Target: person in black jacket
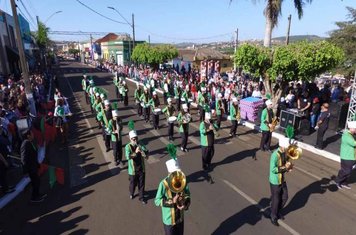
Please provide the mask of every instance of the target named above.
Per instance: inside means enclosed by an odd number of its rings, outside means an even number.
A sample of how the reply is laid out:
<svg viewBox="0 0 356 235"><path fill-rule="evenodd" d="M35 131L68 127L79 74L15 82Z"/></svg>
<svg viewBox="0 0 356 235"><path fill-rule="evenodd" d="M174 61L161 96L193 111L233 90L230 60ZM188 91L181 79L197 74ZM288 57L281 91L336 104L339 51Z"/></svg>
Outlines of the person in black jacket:
<svg viewBox="0 0 356 235"><path fill-rule="evenodd" d="M317 137L316 144L314 147L319 149L323 149L323 138L325 133L328 128L329 120L330 118L329 105L328 103L324 103L321 107L321 112L318 119L315 129L317 130Z"/></svg>
<svg viewBox="0 0 356 235"><path fill-rule="evenodd" d="M31 181L32 189L31 203L32 202L39 202L43 201L46 196L47 195L42 195L39 193L40 189L40 178L38 174L38 170L40 165L38 162L37 157L37 148L33 142L32 141L34 140L34 136L31 130L27 130L22 133L24 141L22 142L21 147L21 158L23 162L24 166L24 173L28 174Z"/></svg>

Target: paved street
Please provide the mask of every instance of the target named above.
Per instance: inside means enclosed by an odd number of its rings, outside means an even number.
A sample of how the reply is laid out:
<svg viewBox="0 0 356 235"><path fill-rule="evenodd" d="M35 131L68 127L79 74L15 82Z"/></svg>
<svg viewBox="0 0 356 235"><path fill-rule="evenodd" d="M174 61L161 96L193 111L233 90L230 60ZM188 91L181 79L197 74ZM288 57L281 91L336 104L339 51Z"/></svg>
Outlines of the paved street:
<svg viewBox="0 0 356 235"><path fill-rule="evenodd" d="M133 99L134 84L129 82L130 95L129 106L124 108L122 103L119 108L124 124L124 144L128 142L127 122L133 119L140 138L150 150L150 157L146 166L146 192L148 199L148 205L142 205L137 198L129 200L127 169L115 167L111 151L106 153L101 134L85 100L81 88L82 71L86 67L88 75L94 75L95 83L109 91L111 100L115 99L114 87L110 75L73 61L62 61L58 72L60 88L69 100L74 116L71 121L69 146L59 146L57 154L65 164L67 174L65 186L57 186L50 190L44 181L42 189L48 191L49 197L41 204L29 204L30 187L0 212L0 230L5 234L163 234L161 215L161 209L154 205L154 199L159 182L167 175L165 163L169 158L165 148L168 141L166 120L161 114L160 129L156 131L150 125L137 116ZM337 190L335 185L328 185L331 176L337 174L339 164L304 150L301 160L295 161L296 168L287 177L289 199L283 212L286 219L280 222L280 227L273 226L268 217L269 200L270 192L268 178L270 154L260 152L256 154L257 160L252 159L259 146L260 134L243 126L238 127L239 138L228 139L229 121L225 121L215 148L212 176L215 184L208 184L201 169L201 152L199 144L198 118L193 108L193 122L190 127L188 153L179 152L178 156L182 169L187 176L191 192L192 202L190 209L185 215L185 234L356 234L356 186L352 183L356 182L355 174L351 179L352 190ZM176 127L175 144L180 144L180 137Z"/></svg>

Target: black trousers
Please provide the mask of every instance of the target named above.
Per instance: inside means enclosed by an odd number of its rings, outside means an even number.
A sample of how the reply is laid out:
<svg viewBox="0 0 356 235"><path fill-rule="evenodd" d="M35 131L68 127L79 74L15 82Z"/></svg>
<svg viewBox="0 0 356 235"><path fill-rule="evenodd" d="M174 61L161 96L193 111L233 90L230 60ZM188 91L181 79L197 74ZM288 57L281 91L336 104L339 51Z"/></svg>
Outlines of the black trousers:
<svg viewBox="0 0 356 235"><path fill-rule="evenodd" d="M176 102L177 111L179 112L181 109L181 102L180 97L179 97Z"/></svg>
<svg viewBox="0 0 356 235"><path fill-rule="evenodd" d="M144 117L145 121L149 122L150 118L150 108L144 108Z"/></svg>
<svg viewBox="0 0 356 235"><path fill-rule="evenodd" d="M7 174L7 169L5 165L1 162L0 163L0 184L2 188L3 192L4 192L8 189L7 178L6 180Z"/></svg>
<svg viewBox="0 0 356 235"><path fill-rule="evenodd" d="M182 137L181 147L184 149L186 149L188 140L188 132L181 132L181 139Z"/></svg>
<svg viewBox="0 0 356 235"><path fill-rule="evenodd" d="M356 161L354 160L345 160L341 159L341 168L338 173L338 175L335 181L339 184L346 184L349 177L350 177L352 170L353 165L356 163Z"/></svg>
<svg viewBox="0 0 356 235"><path fill-rule="evenodd" d="M137 112L140 117L143 113L143 108L140 103L137 103Z"/></svg>
<svg viewBox="0 0 356 235"><path fill-rule="evenodd" d="M262 135L261 139L260 148L262 150L268 150L270 149L271 139L272 133L269 131L262 131Z"/></svg>
<svg viewBox="0 0 356 235"><path fill-rule="evenodd" d="M223 100L224 109L227 115L229 114L229 112L228 107L229 109L228 101L224 99Z"/></svg>
<svg viewBox="0 0 356 235"><path fill-rule="evenodd" d="M89 104L89 97L87 93L85 92L87 91L84 91L85 101L86 99L86 104Z"/></svg>
<svg viewBox="0 0 356 235"><path fill-rule="evenodd" d="M33 171L29 173L29 177L31 181L32 189L32 194L31 199L38 199L38 198L40 194L39 192L40 188L40 177L38 175L37 171Z"/></svg>
<svg viewBox="0 0 356 235"><path fill-rule="evenodd" d="M325 128L321 129L319 128L317 132L317 135L316 146L321 149L323 148L323 138L325 133L327 129Z"/></svg>
<svg viewBox="0 0 356 235"><path fill-rule="evenodd" d="M172 225L165 225L164 223L164 230L166 235L183 235L184 233L184 221L178 224Z"/></svg>
<svg viewBox="0 0 356 235"><path fill-rule="evenodd" d="M216 123L219 129L221 127L221 123L222 115L217 115L217 122Z"/></svg>
<svg viewBox="0 0 356 235"><path fill-rule="evenodd" d="M159 115L157 115L152 112L152 117L153 127L156 129L158 129L159 125Z"/></svg>
<svg viewBox="0 0 356 235"><path fill-rule="evenodd" d="M199 105L198 107L199 107L200 118L200 122L202 122L205 118L205 111L203 107Z"/></svg>
<svg viewBox="0 0 356 235"><path fill-rule="evenodd" d="M115 88L116 98L119 98L119 90L117 86L115 84Z"/></svg>
<svg viewBox="0 0 356 235"><path fill-rule="evenodd" d="M113 155L116 163L117 162L121 162L122 160L122 155L123 157L122 150L122 141L112 141Z"/></svg>
<svg viewBox="0 0 356 235"><path fill-rule="evenodd" d="M211 161L214 155L214 145L210 146L201 146L202 152L202 168L205 170L209 170L211 163Z"/></svg>
<svg viewBox="0 0 356 235"><path fill-rule="evenodd" d="M163 97L164 95L164 104L166 105L169 103L167 101L168 97L168 93L164 93Z"/></svg>
<svg viewBox="0 0 356 235"><path fill-rule="evenodd" d="M139 195L139 200L143 200L144 198L145 180L145 173L140 171L139 172L135 172L135 175L129 175L129 179L130 183L129 188L130 195L134 195L136 186L138 187Z"/></svg>
<svg viewBox="0 0 356 235"><path fill-rule="evenodd" d="M230 130L230 134L234 136L236 135L237 128L238 124L237 120L231 120L232 125Z"/></svg>
<svg viewBox="0 0 356 235"><path fill-rule="evenodd" d="M106 150L110 149L111 135L106 135L105 133L105 144Z"/></svg>
<svg viewBox="0 0 356 235"><path fill-rule="evenodd" d="M169 138L173 138L174 134L174 123L169 123L168 121L168 134Z"/></svg>
<svg viewBox="0 0 356 235"><path fill-rule="evenodd" d="M124 106L128 106L128 96L127 93L124 97Z"/></svg>
<svg viewBox="0 0 356 235"><path fill-rule="evenodd" d="M119 91L118 94L118 99L121 103L123 101L123 97L121 93Z"/></svg>
<svg viewBox="0 0 356 235"><path fill-rule="evenodd" d="M278 219L278 217L282 208L284 207L288 199L288 190L286 182L284 182L280 185L276 185L270 184L271 194L271 218L274 219Z"/></svg>

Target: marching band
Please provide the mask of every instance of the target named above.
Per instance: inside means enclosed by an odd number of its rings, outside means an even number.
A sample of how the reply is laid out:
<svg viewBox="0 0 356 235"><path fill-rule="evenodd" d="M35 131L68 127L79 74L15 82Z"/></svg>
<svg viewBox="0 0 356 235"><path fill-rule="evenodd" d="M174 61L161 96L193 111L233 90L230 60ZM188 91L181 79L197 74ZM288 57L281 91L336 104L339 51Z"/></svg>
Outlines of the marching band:
<svg viewBox="0 0 356 235"><path fill-rule="evenodd" d="M144 115L145 122L149 122L152 113L152 125L155 130L159 129L159 114L165 114L168 124L168 135L170 142L167 149L172 159L166 162L167 169L169 174L159 184L155 200L156 206L162 207L162 217L165 234L184 234L184 211L189 209L190 201L190 192L185 176L180 167L176 155L176 146L172 144L174 133L174 126L177 125L181 138L180 151L188 152L187 146L189 133L189 128L192 118L190 111L190 104L193 100L189 85L177 84L175 91L175 102L177 106L173 106L173 99L170 97L168 83L165 81L163 92L166 105L162 110L160 106L160 100L155 89L148 84L142 88L138 82L133 97L137 106L138 117ZM145 161L149 157L147 147L139 142L137 133L129 122L129 142L125 146L125 155L126 161L123 161L122 152L123 141L122 137L123 125L120 117L117 103L111 103L108 99L108 93L103 89L96 86L92 77L83 74L82 86L86 102L90 104L91 111L96 113L96 118L99 128L102 128L105 145L108 153L111 145L116 166L123 165L127 162L129 181L129 196L132 200L137 186L139 193L139 199L143 205L147 203L145 196ZM265 102L266 106L261 115L261 129L262 135L259 150L271 152L270 162L269 179L271 194L271 210L270 217L272 225L279 226L278 220L283 220L282 210L288 199L288 192L285 174L292 171L293 167L292 160L298 159L301 154L301 150L291 143L291 137L279 139L279 148L272 152L270 148L272 134L278 121L273 114L273 102L269 99ZM214 146L221 124L222 116L228 113L228 118L231 122L230 137L237 137L237 127L241 118L238 95L231 96L231 102L227 102L225 97L228 87L216 90L216 98L215 103L211 104L206 87L202 83L197 98L198 113L200 122L199 129L203 171L207 173L212 170L211 164L215 151ZM341 168L335 181L338 188L349 189L347 182L352 170L355 166L355 152L356 142L353 136L356 132L356 121L348 122L348 130L342 135L341 152ZM120 98L126 107L128 104L128 87L124 79L119 79L115 77L114 82ZM63 127L66 122L66 117L63 107L63 102L60 98L54 114L60 117L58 126ZM223 96L222 89L226 89Z"/></svg>

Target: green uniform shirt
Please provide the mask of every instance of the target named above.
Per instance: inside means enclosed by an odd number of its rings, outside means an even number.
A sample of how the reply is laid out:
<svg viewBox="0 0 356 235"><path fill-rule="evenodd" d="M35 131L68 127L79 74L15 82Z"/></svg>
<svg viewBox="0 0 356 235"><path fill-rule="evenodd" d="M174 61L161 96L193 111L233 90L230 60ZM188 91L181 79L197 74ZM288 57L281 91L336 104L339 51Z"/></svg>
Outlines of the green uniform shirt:
<svg viewBox="0 0 356 235"><path fill-rule="evenodd" d="M189 132L189 123L183 124L183 113L181 112L179 112L177 119L177 121L179 125L179 131L180 133Z"/></svg>
<svg viewBox="0 0 356 235"><path fill-rule="evenodd" d="M161 206L162 210L162 219L164 224L167 225L174 225L183 222L184 218L184 210L179 210L174 203L169 203L169 201L173 201L174 196L177 195L169 190L167 179L168 181L168 177L165 178L165 179L160 182L156 195L155 200L155 205L157 206ZM190 191L188 186L187 184L183 191L186 196L187 200L190 200Z"/></svg>
<svg viewBox="0 0 356 235"><path fill-rule="evenodd" d="M262 131L269 131L270 129L267 123L269 123L268 111L266 107L262 112L261 117L261 123L260 127ZM272 116L271 119L273 118Z"/></svg>
<svg viewBox="0 0 356 235"><path fill-rule="evenodd" d="M173 105L171 106L167 105L164 109L163 107L162 113L163 113L167 115L169 117L173 116L173 115L176 110L174 106Z"/></svg>
<svg viewBox="0 0 356 235"><path fill-rule="evenodd" d="M134 146L130 143L128 143L125 147L125 154L126 158L128 161L128 174L131 175L135 175L136 168L138 167L142 167L144 173L145 171L144 157L140 153L136 154L134 150L133 152ZM137 166L136 163L136 162L140 162L141 166ZM140 159L134 159L136 158L142 158ZM135 161L138 160L140 161Z"/></svg>
<svg viewBox="0 0 356 235"><path fill-rule="evenodd" d="M87 81L84 77L82 80L82 87L83 91L86 91L87 89Z"/></svg>
<svg viewBox="0 0 356 235"><path fill-rule="evenodd" d="M219 100L216 100L215 105L216 116L217 115L222 115L222 111L221 111L223 103L221 101L221 107L219 104Z"/></svg>
<svg viewBox="0 0 356 235"><path fill-rule="evenodd" d="M233 104L232 102L230 105L230 120L232 120L232 121L236 120L237 111L234 105Z"/></svg>
<svg viewBox="0 0 356 235"><path fill-rule="evenodd" d="M134 98L136 101L140 101L141 95L142 95L140 89L137 88L134 93Z"/></svg>
<svg viewBox="0 0 356 235"><path fill-rule="evenodd" d="M205 99L204 95L200 92L198 94L198 105L203 106L205 105Z"/></svg>
<svg viewBox="0 0 356 235"><path fill-rule="evenodd" d="M119 126L119 134L116 134L113 132L115 128L116 131L117 129L116 125L114 128L113 124L114 120L112 119L111 119L108 124L108 125L107 129L111 136L111 141L115 142L120 141L122 141L122 127L121 123L117 126Z"/></svg>
<svg viewBox="0 0 356 235"><path fill-rule="evenodd" d="M188 93L185 89L183 93L182 92L182 97L185 101L187 103L189 98L191 97L189 90Z"/></svg>
<svg viewBox="0 0 356 235"><path fill-rule="evenodd" d="M345 131L342 136L341 142L340 155L341 159L346 160L355 160L355 149L356 143L354 138L352 135L349 131Z"/></svg>
<svg viewBox="0 0 356 235"><path fill-rule="evenodd" d="M207 132L206 126L204 121L203 120L200 124L200 129L199 127L200 132L201 142L201 146L209 146L208 138L208 134L210 134L209 131ZM214 122L213 126L217 131L218 127L217 126ZM210 143L210 145L214 145L214 143Z"/></svg>
<svg viewBox="0 0 356 235"><path fill-rule="evenodd" d="M282 153L279 150L279 148L273 152L270 159L270 167L269 178L269 182L274 185L278 185L282 184L285 180L284 178L284 174L285 170L280 170L280 167L284 166L285 162L286 161L283 161Z"/></svg>

